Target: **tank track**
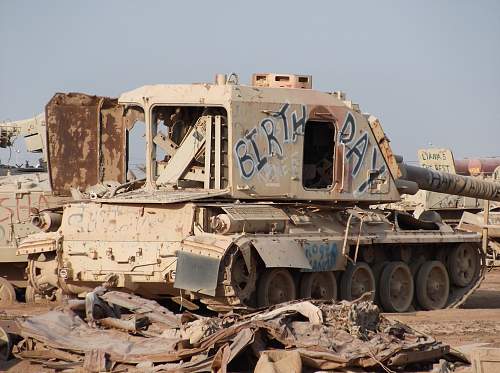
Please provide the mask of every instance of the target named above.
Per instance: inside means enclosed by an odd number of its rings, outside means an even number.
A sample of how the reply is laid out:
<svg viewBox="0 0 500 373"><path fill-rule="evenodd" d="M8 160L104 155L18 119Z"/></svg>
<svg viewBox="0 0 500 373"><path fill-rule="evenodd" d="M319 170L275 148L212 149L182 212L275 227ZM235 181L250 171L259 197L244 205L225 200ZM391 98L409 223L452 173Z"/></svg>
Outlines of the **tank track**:
<svg viewBox="0 0 500 373"><path fill-rule="evenodd" d="M226 312L234 310L241 310L251 311L256 308L249 304L243 299L237 296L239 290L234 287L234 282L231 276L232 273L228 266L221 269L221 274L223 280L218 288L216 297L211 297L199 294L201 302L206 305L208 309L219 312ZM473 281L468 286L460 287L450 284L450 290L447 302L444 308L457 308L464 304L467 300L479 287L484 279L487 270L486 257L482 250L478 246L477 251L480 258L479 270ZM229 254L230 257L229 262L231 263L237 254L235 250ZM409 312L420 309L415 304L407 311ZM257 279L254 289L259 285ZM379 301L376 302L380 305Z"/></svg>

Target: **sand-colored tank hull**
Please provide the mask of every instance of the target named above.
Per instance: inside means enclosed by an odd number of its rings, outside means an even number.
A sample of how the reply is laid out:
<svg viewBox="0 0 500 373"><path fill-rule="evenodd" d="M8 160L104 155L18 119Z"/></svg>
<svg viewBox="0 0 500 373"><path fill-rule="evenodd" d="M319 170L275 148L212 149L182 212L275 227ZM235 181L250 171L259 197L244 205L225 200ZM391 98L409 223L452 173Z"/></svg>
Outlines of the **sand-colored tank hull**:
<svg viewBox="0 0 500 373"><path fill-rule="evenodd" d="M106 281L114 281L114 286L152 298L183 296L191 301L200 301L217 310L226 310L235 307L256 307L294 298L334 296L339 299L352 299L372 290L374 296L388 311L403 312L413 308L431 309L458 306L479 285L484 273L484 259L480 250L480 237L473 233L460 233L447 226L420 222L407 215L396 213L388 217L385 212L356 209L340 210L327 207L306 205L298 206L267 204L238 204L193 202L164 205L137 205L74 203L65 208L60 231L34 235L22 244L19 251L29 253L31 267L39 269L29 278L34 287L42 292L46 289L61 288L68 294L78 295ZM216 222L223 214L228 222L244 217L248 225L247 231L220 233L224 229ZM465 266L462 281L456 267L462 257L453 253L464 249L470 267ZM266 224L272 229L266 231L258 230ZM421 274L424 266L429 273ZM40 276L40 270L48 273Z"/></svg>

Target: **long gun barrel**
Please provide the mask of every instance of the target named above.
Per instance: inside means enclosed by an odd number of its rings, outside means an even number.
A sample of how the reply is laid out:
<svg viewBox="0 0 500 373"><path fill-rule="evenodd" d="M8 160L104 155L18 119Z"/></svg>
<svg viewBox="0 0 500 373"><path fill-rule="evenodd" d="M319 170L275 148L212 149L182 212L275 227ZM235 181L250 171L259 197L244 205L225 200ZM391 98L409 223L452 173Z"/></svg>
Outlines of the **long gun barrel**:
<svg viewBox="0 0 500 373"><path fill-rule="evenodd" d="M401 171L401 175L400 179L407 182L414 183L420 189L436 192L462 196L488 200L500 202L500 183L482 180L472 177L435 171L431 169L409 165L404 163L399 163L399 167ZM411 190L408 184L404 184L406 189Z"/></svg>

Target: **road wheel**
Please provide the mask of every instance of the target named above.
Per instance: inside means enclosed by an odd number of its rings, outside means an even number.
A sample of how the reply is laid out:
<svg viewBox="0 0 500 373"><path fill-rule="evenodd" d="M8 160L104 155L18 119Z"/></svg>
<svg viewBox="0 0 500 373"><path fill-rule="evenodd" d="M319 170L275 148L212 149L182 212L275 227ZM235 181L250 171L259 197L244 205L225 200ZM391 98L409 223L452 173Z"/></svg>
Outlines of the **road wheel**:
<svg viewBox="0 0 500 373"><path fill-rule="evenodd" d="M413 277L409 267L405 262L391 262L384 267L380 279L379 287L380 301L384 310L388 312L406 312L412 303L414 292L414 286Z"/></svg>
<svg viewBox="0 0 500 373"><path fill-rule="evenodd" d="M64 296L62 289L55 289L49 293L39 294L32 286L28 284L25 291L25 302L29 304L44 303L51 302L55 302L62 303ZM69 295L66 296L69 297Z"/></svg>
<svg viewBox="0 0 500 373"><path fill-rule="evenodd" d="M56 287L50 283L57 283L57 263L55 260L55 253L44 253L40 254L28 255L28 264L27 271L29 284L34 288L36 294L50 295L54 292Z"/></svg>
<svg viewBox="0 0 500 373"><path fill-rule="evenodd" d="M257 294L259 307L264 307L289 301L296 299L296 288L294 279L287 269L277 268L273 269L268 269L263 275L260 280Z"/></svg>
<svg viewBox="0 0 500 373"><path fill-rule="evenodd" d="M337 284L335 276L333 272L309 272L303 274L300 284L300 298L307 298L329 300L333 300L337 298Z"/></svg>
<svg viewBox="0 0 500 373"><path fill-rule="evenodd" d="M418 271L417 276L416 290L417 300L421 307L426 310L442 309L447 303L449 292L449 279L447 271L444 265L438 261L427 261L422 265Z"/></svg>
<svg viewBox="0 0 500 373"><path fill-rule="evenodd" d="M349 263L345 271L343 272L341 282L341 298L347 300L354 300L360 297L365 293L370 292L372 293L371 300L374 300L375 292L375 279L372 271L367 263L359 262L355 264Z"/></svg>
<svg viewBox="0 0 500 373"><path fill-rule="evenodd" d="M11 304L15 302L16 302L16 293L14 288L10 282L4 278L0 276L0 305L4 305Z"/></svg>
<svg viewBox="0 0 500 373"><path fill-rule="evenodd" d="M28 285L25 290L25 302L29 304L33 304L36 303L37 298L35 289L30 285L28 283Z"/></svg>
<svg viewBox="0 0 500 373"><path fill-rule="evenodd" d="M252 254L250 257L250 266L248 266L243 256L242 252L238 250L235 253L231 254L229 268L230 268L229 273L232 285L236 292L236 296L240 299L242 303L247 304L251 301L251 298L255 291L257 278L257 273L256 269L257 263L255 258Z"/></svg>
<svg viewBox="0 0 500 373"><path fill-rule="evenodd" d="M0 327L0 362L5 362L9 360L12 350L12 342L10 337L6 330Z"/></svg>
<svg viewBox="0 0 500 373"><path fill-rule="evenodd" d="M450 251L447 262L447 267L452 283L461 287L465 287L471 284L475 278L478 272L480 264L480 257L477 249L469 244L461 244Z"/></svg>

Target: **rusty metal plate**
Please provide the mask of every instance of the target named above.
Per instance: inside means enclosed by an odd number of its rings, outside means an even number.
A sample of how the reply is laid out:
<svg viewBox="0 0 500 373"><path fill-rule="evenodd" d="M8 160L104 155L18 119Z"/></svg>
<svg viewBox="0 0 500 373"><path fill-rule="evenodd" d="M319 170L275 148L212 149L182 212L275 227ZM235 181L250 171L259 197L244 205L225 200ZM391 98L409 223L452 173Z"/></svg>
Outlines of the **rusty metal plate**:
<svg viewBox="0 0 500 373"><path fill-rule="evenodd" d="M102 154L100 168L100 181L110 180L122 183L126 181L126 151L127 131L124 124L123 117L123 107L117 103L117 99L104 98L101 110L100 142L101 148L100 153Z"/></svg>
<svg viewBox="0 0 500 373"><path fill-rule="evenodd" d="M49 172L51 177L51 185L54 192L60 195L67 195L71 187L82 187L86 185L92 185L98 183L98 138L97 127L99 112L100 98L77 93L63 94L58 92L49 102L46 107Z"/></svg>
<svg viewBox="0 0 500 373"><path fill-rule="evenodd" d="M267 267L286 267L306 269L312 269L311 265L308 260L301 245L295 240L283 238L263 238L259 237L251 241L253 245L261 257Z"/></svg>
<svg viewBox="0 0 500 373"><path fill-rule="evenodd" d="M48 166L52 190L57 195L70 195L70 188L79 188L83 190L88 186L94 185L106 178L120 182L125 182L126 134L120 111L115 100L103 97L86 95L81 93L56 93L46 106L46 114ZM101 124L101 108L103 108L103 116Z"/></svg>

